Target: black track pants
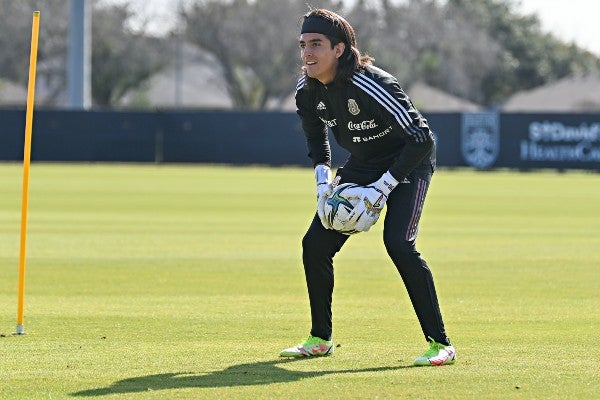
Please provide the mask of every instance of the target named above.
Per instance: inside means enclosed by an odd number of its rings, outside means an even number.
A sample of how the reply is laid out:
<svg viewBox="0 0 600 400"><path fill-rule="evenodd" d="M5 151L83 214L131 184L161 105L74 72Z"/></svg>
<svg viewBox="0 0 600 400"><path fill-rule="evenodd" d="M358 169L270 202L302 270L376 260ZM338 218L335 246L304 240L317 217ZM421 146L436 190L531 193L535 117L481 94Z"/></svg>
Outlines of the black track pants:
<svg viewBox="0 0 600 400"><path fill-rule="evenodd" d="M418 168L407 178L407 182L399 184L391 194L387 202L383 236L386 249L402 278L426 339L430 337L439 343L450 344L446 335L431 271L416 249L415 244L419 221L432 174L432 170L429 164ZM302 241L303 251L303 261L310 303L312 324L311 335L330 340L332 333L332 294L334 286L333 258L349 237L323 227L316 215ZM340 173L343 182L353 182L366 185L378 179L381 173L355 171L345 168Z"/></svg>

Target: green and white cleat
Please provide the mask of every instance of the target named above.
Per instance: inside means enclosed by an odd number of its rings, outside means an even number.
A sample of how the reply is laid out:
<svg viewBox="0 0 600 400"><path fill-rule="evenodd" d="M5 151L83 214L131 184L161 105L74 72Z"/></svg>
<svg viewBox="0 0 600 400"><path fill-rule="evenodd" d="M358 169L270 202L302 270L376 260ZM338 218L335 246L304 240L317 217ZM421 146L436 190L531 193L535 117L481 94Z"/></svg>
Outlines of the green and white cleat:
<svg viewBox="0 0 600 400"><path fill-rule="evenodd" d="M333 354L334 350L334 345L333 341L329 341L313 336L309 336L305 342L299 344L295 347L287 348L280 352L280 357L294 357L298 358L302 357L323 356L327 356Z"/></svg>
<svg viewBox="0 0 600 400"><path fill-rule="evenodd" d="M453 364L456 362L456 351L452 345L446 345L436 342L430 338L430 348L421 356L414 360L414 366L437 366Z"/></svg>

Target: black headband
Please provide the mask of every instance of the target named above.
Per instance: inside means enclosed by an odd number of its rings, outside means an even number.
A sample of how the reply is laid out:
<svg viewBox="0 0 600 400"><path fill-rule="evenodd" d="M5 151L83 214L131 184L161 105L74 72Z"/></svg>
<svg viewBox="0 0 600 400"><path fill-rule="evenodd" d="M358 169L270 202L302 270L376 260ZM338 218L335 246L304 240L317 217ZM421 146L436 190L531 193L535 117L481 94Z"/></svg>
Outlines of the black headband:
<svg viewBox="0 0 600 400"><path fill-rule="evenodd" d="M342 41L347 41L345 33L341 27L332 21L317 15L306 16L303 22L300 34L309 33L318 33L332 37L338 38Z"/></svg>

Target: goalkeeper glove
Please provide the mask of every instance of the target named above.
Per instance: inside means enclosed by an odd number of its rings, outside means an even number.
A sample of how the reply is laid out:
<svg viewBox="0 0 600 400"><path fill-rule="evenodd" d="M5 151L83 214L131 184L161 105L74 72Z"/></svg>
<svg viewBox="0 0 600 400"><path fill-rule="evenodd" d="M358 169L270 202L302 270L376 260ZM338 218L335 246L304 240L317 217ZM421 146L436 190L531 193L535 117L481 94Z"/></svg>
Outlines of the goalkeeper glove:
<svg viewBox="0 0 600 400"><path fill-rule="evenodd" d="M332 193L332 175L331 170L327 165L320 164L315 167L315 176L317 187L317 213L322 224L326 229L332 229L329 223L325 217L325 204L327 199Z"/></svg>
<svg viewBox="0 0 600 400"><path fill-rule="evenodd" d="M380 179L364 188L361 200L354 208L349 216L349 220L356 221L355 231L367 231L376 223L391 192L399 183L388 170Z"/></svg>

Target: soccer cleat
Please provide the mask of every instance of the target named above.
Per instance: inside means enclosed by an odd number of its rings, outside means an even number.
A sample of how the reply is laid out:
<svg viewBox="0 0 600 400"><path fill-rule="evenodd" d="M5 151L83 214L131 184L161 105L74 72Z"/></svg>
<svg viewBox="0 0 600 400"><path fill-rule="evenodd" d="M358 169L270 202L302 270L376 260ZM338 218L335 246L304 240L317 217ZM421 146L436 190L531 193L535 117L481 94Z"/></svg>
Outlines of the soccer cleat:
<svg viewBox="0 0 600 400"><path fill-rule="evenodd" d="M414 366L438 366L452 364L456 363L456 352L453 346L449 345L446 345L436 342L430 338L430 348L421 356L414 360Z"/></svg>
<svg viewBox="0 0 600 400"><path fill-rule="evenodd" d="M280 352L280 357L296 357L325 356L331 355L334 351L334 345L333 341L329 341L313 336L309 336L305 342L299 344L295 347L287 348Z"/></svg>

